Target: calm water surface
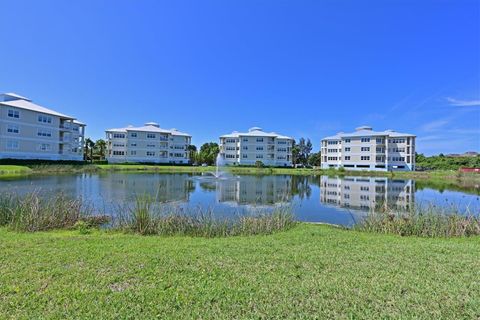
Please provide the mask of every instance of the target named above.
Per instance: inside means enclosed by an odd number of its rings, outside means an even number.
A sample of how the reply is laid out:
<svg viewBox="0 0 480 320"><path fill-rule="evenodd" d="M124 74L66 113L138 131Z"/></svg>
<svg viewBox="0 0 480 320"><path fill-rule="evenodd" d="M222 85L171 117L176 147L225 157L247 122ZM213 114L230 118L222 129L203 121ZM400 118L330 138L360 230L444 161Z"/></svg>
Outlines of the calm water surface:
<svg viewBox="0 0 480 320"><path fill-rule="evenodd" d="M373 207L379 203L386 203L392 207L406 208L416 205L434 205L444 207L452 206L478 214L480 210L480 201L477 188L466 192L447 190L436 190L423 183L421 188L412 180L403 180L378 177L349 177L339 178L324 176L298 176L282 175L260 176L233 176L217 179L209 175L180 174L128 173L106 173L99 174L61 175L55 176L33 177L7 181L0 180L0 192L12 192L20 194L36 191L46 196L61 192L70 196L84 199L93 204L99 212L114 213L116 204L134 201L137 195L149 194L156 197L166 208L174 207L178 209L212 209L219 215L229 215L267 211L279 206L292 206L297 218L302 221L323 222L345 225L351 225L363 217Z"/></svg>

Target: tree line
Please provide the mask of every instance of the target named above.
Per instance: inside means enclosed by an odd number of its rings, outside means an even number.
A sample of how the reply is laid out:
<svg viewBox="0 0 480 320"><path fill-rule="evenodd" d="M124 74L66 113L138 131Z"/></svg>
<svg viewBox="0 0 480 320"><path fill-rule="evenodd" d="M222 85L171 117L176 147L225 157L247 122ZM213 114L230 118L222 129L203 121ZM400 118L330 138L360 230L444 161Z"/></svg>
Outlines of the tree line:
<svg viewBox="0 0 480 320"><path fill-rule="evenodd" d="M300 138L297 144L295 141L292 148L292 161L294 165L311 166L320 166L320 152L312 153L313 146L310 139ZM200 150L194 145L189 145L187 148L187 152L191 163L200 164L215 165L217 156L220 150L218 143L214 142L208 142L201 145ZM106 159L107 145L106 141L102 139L99 139L95 141L90 138L86 138L84 144L84 161L103 161Z"/></svg>

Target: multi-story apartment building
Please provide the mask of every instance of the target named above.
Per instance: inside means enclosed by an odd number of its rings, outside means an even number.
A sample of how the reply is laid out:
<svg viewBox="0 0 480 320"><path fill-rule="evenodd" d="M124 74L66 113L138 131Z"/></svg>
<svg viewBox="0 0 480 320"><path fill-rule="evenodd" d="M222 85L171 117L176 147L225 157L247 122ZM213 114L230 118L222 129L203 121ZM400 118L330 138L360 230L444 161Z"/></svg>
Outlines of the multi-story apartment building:
<svg viewBox="0 0 480 320"><path fill-rule="evenodd" d="M374 210L378 207L386 207L394 209L398 209L407 210L413 206L415 190L415 182L412 180L402 180L400 179L392 180L382 177L347 177L343 178L323 176L321 178L321 188L320 201L325 204L340 207L365 211L369 211Z"/></svg>
<svg viewBox="0 0 480 320"><path fill-rule="evenodd" d="M273 132L269 133L265 132L259 127L252 127L246 133L236 132L220 136L220 154L226 165L254 165L257 161L261 161L264 165L271 166L292 166L292 150L294 139L286 136L283 136Z"/></svg>
<svg viewBox="0 0 480 320"><path fill-rule="evenodd" d="M405 133L401 133L390 130L379 132L373 131L371 127L365 126L356 128L356 132L346 133L341 132L334 136L324 138L321 143L322 168L336 168L343 167L348 170L396 171L411 171L415 170L415 135Z"/></svg>
<svg viewBox="0 0 480 320"><path fill-rule="evenodd" d="M185 164L189 163L187 147L191 144L191 135L179 131L175 129L168 130L160 128L158 123L150 122L141 127L137 127L129 126L124 128L112 129L106 130L107 148L107 161L113 163L137 162L152 163L164 163Z"/></svg>
<svg viewBox="0 0 480 320"><path fill-rule="evenodd" d="M77 121L74 117L62 114L34 103L29 99L13 93L0 94L0 159L24 159L57 160L79 161L83 160L83 152L85 128L86 125Z"/></svg>

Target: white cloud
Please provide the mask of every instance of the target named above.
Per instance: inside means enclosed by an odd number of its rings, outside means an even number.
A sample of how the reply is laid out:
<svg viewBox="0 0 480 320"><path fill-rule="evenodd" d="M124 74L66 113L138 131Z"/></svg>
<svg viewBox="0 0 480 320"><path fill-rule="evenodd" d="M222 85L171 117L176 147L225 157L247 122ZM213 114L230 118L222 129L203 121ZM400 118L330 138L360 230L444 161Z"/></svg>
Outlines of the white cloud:
<svg viewBox="0 0 480 320"><path fill-rule="evenodd" d="M420 128L424 131L434 131L439 129L449 123L447 120L441 119L440 120L436 120L425 124Z"/></svg>
<svg viewBox="0 0 480 320"><path fill-rule="evenodd" d="M461 100L449 97L446 98L446 100L451 104L449 105L458 106L480 106L480 100Z"/></svg>

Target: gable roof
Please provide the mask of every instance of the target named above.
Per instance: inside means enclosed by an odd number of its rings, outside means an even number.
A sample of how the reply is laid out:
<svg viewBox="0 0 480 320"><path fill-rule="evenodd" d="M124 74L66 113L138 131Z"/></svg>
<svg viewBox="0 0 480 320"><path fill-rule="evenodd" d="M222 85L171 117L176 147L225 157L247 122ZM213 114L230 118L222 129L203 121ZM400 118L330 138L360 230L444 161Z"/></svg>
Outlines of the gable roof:
<svg viewBox="0 0 480 320"><path fill-rule="evenodd" d="M56 116L70 120L74 120L75 118L71 116L63 114L58 112L36 104L30 101L30 99L22 97L16 94L12 93L2 94L2 96L7 96L12 98L13 97L14 99L6 101L0 101L0 105L2 105L19 108L23 109L37 112Z"/></svg>
<svg viewBox="0 0 480 320"><path fill-rule="evenodd" d="M369 137L376 136L399 137L416 137L412 134L404 133L397 132L393 130L377 131L373 131L371 127L364 126L357 128L355 132L348 133L340 132L333 136L326 137L321 140L341 140L342 138L357 137Z"/></svg>
<svg viewBox="0 0 480 320"><path fill-rule="evenodd" d="M143 126L137 127L132 126L128 126L123 128L119 128L109 129L105 131L108 132L113 132L126 133L130 131L145 132L160 133L164 133L173 135L191 137L191 135L187 133L181 132L176 129L165 129L161 128L157 125L154 123L147 123Z"/></svg>
<svg viewBox="0 0 480 320"><path fill-rule="evenodd" d="M264 129L257 127L253 127L248 130L248 132L237 132L235 131L230 134L226 134L219 137L222 138L237 138L245 136L248 137L270 137L280 139L285 139L294 140L293 138L286 136L281 135L274 132L266 132L262 130Z"/></svg>

